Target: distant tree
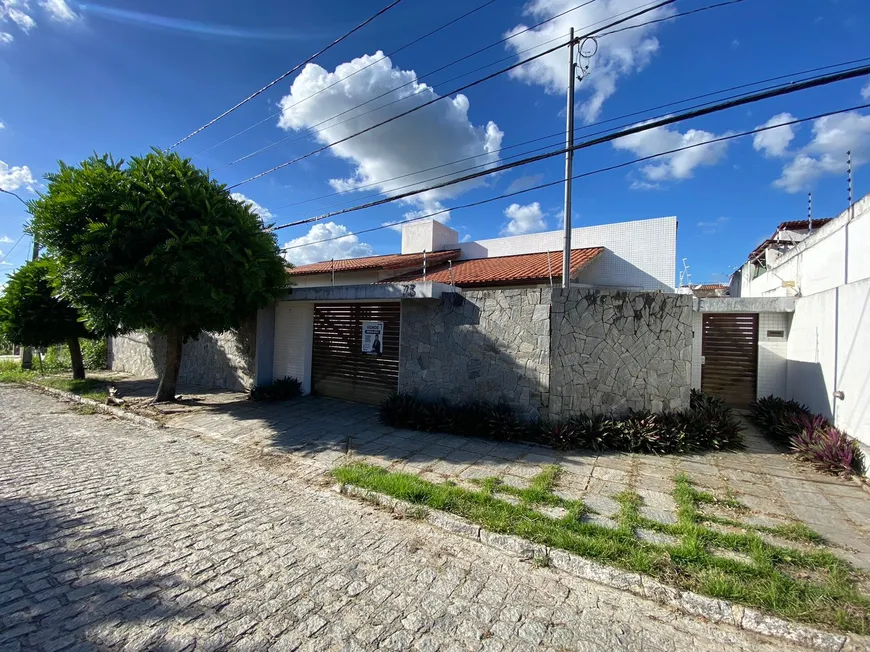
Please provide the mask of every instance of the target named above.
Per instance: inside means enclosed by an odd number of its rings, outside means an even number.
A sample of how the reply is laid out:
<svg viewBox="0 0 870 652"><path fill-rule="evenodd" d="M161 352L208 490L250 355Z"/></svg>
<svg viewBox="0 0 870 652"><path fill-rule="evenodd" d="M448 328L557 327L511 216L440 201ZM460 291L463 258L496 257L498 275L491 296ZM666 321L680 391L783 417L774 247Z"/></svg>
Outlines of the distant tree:
<svg viewBox="0 0 870 652"><path fill-rule="evenodd" d="M127 167L107 156L90 158L77 166L61 165L57 173L47 175L47 192L30 204L34 236L59 260L63 291L80 310L88 325L103 336L138 330L156 331L164 334L167 342L165 362L155 401L174 401L184 342L206 331L224 331L240 327L241 323L274 300L288 283L285 266L274 235L266 231L257 215L247 206L233 199L227 189L180 156L155 150L146 156L132 159Z"/></svg>
<svg viewBox="0 0 870 652"><path fill-rule="evenodd" d="M24 346L45 347L67 342L70 352L73 378L79 380L86 378L79 338L91 337L74 306L65 299L58 297L53 282L57 268L56 261L46 258L29 262L17 270L9 279L5 293L0 299L0 335L7 341Z"/></svg>

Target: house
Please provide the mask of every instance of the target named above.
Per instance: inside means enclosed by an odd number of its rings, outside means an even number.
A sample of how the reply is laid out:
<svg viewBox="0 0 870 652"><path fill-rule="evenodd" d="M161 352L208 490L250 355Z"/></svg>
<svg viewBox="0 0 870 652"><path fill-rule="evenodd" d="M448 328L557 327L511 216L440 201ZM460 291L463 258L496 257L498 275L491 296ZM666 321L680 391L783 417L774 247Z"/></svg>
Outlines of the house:
<svg viewBox="0 0 870 652"><path fill-rule="evenodd" d="M781 222L774 234L751 252L746 262L732 275L729 298L698 300L694 329L701 335L695 338L693 357L693 386L709 390L728 385L728 392L757 397L771 394L804 403L813 411L822 414L865 446L870 446L870 320L870 200L869 194L832 219Z"/></svg>
<svg viewBox="0 0 870 652"><path fill-rule="evenodd" d="M258 314L254 333L209 334L185 346L180 379L219 386L242 387L290 376L301 380L305 392L376 404L397 390L437 399L502 401L518 412L534 418L560 418L583 412L623 412L629 409L675 409L688 405L691 381L692 331L692 297L674 294L677 219L668 217L572 229L570 264L571 290L562 290L562 230L460 243L457 231L435 221L407 223L403 227L400 253L302 265L290 270L293 284L279 301ZM135 334L116 339L112 347L113 368L148 374L156 343Z"/></svg>
<svg viewBox="0 0 870 652"><path fill-rule="evenodd" d="M677 292L681 294L688 294L700 298L713 298L727 296L729 295L729 286L721 283L706 283L708 284L685 285L678 287Z"/></svg>

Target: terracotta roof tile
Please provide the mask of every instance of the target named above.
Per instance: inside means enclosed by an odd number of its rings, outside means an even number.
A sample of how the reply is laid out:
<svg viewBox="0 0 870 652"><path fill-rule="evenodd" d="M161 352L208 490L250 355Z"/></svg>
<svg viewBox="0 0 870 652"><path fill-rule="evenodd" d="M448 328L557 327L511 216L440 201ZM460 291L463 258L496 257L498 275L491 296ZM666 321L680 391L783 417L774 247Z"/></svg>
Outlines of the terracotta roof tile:
<svg viewBox="0 0 870 652"><path fill-rule="evenodd" d="M289 274L294 276L338 272L370 270L398 270L418 267L422 270L424 256L422 252L412 254L393 254L322 262L299 266L290 269ZM456 258L460 255L460 250L449 250L445 251L430 252L425 255L427 266L434 266Z"/></svg>
<svg viewBox="0 0 870 652"><path fill-rule="evenodd" d="M809 220L800 220L786 221L779 224L776 231L783 230L803 230L809 228ZM812 219L813 229L818 228L830 222L833 218Z"/></svg>
<svg viewBox="0 0 870 652"><path fill-rule="evenodd" d="M425 277L425 281L453 284L461 287L547 280L552 273L552 278L562 278L562 251L548 252L456 261L452 265L452 271L446 263L432 268ZM571 274L575 274L603 252L603 246L594 248L574 249L571 253ZM420 282L424 280L422 274L416 272L385 279L381 283L404 282Z"/></svg>

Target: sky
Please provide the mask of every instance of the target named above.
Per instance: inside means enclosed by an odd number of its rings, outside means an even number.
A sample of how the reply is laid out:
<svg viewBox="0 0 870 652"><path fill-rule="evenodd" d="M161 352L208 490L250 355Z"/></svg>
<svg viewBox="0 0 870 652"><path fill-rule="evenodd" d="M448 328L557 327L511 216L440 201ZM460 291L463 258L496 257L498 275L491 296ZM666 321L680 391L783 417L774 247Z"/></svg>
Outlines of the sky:
<svg viewBox="0 0 870 652"><path fill-rule="evenodd" d="M283 224L389 196L430 183L560 147L564 141L568 55L564 48L458 93L457 88L567 40L571 26L581 34L653 3L642 0L586 0L563 0L405 0L304 67L176 148L230 187L284 163L292 163L232 189L271 223ZM389 4L386 0L285 3L225 0L104 0L88 4L69 0L0 0L0 187L30 200L45 190L44 175L57 169L57 162L76 163L96 152L127 158L172 145ZM574 227L674 215L678 218L678 270L688 265L692 283L723 281L781 221L806 218L810 191L814 217L835 216L847 208L846 150L852 149L855 199L870 192L870 109L862 109L683 151L574 181ZM661 117L729 93L662 108L657 107L749 83L869 57L870 5L864 0L749 0L670 20L659 20L722 0L680 0L626 24L659 21L584 42L575 106L578 141L601 131ZM399 231L378 227L435 213L466 240L561 229L564 189L562 185L501 197L563 178L564 158L557 157L392 203L278 231L279 241L295 264L400 251ZM870 76L763 101L577 151L573 171L582 174L731 134L870 103ZM30 254L26 208L14 197L0 193L0 285ZM429 106L336 145L325 147L406 110L443 97ZM523 30L563 11L568 13L538 28ZM448 209L492 198L499 199L470 208Z"/></svg>

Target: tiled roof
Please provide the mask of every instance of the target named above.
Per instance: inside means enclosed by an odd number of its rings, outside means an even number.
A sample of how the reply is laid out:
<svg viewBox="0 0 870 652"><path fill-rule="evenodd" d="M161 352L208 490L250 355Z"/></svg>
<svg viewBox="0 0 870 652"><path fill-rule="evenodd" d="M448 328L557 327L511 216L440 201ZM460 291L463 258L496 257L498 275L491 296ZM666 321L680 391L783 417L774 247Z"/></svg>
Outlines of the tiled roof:
<svg viewBox="0 0 870 652"><path fill-rule="evenodd" d="M410 268L423 268L424 253L415 253L413 254L393 254L322 262L299 266L290 269L289 273L294 276L326 273L371 270L398 270ZM425 254L426 266L430 267L457 258L461 251L453 250L430 252Z"/></svg>
<svg viewBox="0 0 870 652"><path fill-rule="evenodd" d="M777 231L782 230L804 230L809 229L809 220L794 220L792 221L787 221L783 222L777 227ZM812 221L813 229L818 228L830 222L832 218L823 218L821 219L813 219Z"/></svg>
<svg viewBox="0 0 870 652"><path fill-rule="evenodd" d="M550 277L561 278L562 272L562 251L548 252L456 261L452 263L452 270L446 263L434 268L426 274L425 281L453 284L461 287L542 281ZM574 249L571 253L571 276L587 265L604 251L603 246L594 248ZM422 274L416 272L385 279L380 282L424 282Z"/></svg>
<svg viewBox="0 0 870 652"><path fill-rule="evenodd" d="M692 289L701 290L707 290L728 289L729 287L728 285L720 283L709 283L705 284L699 284Z"/></svg>

